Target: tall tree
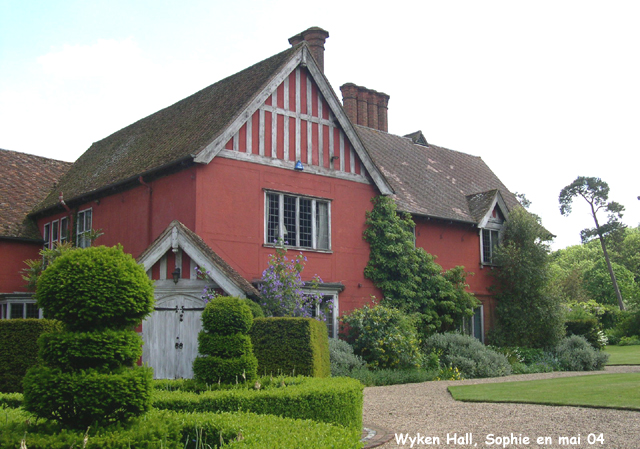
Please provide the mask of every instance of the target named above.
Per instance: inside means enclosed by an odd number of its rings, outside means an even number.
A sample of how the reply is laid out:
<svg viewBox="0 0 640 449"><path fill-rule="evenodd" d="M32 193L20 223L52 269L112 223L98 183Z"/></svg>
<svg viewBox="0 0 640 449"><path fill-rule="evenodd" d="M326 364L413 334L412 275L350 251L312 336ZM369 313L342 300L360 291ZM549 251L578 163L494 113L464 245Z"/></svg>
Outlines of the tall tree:
<svg viewBox="0 0 640 449"><path fill-rule="evenodd" d="M599 239L620 309L625 310L623 299L611 264L605 241L606 236L624 228L624 224L620 221L625 207L616 202L608 201L609 187L607 183L596 177L585 177L579 176L574 182L563 188L559 195L560 211L562 215L567 216L572 212L573 199L580 196L589 204L592 216L595 224L595 228L587 228L581 231L581 238L584 244L596 237ZM598 212L606 212L608 216L607 222L601 225L598 219Z"/></svg>
<svg viewBox="0 0 640 449"><path fill-rule="evenodd" d="M494 260L500 268L494 272L497 279L496 292L496 325L491 334L491 344L502 346L514 346L549 348L555 346L564 335L564 319L561 298L552 292L550 283L551 277L550 269L549 242L554 236L542 226L537 216L528 212L523 207L517 207L510 212L506 222L501 243L496 249Z"/></svg>

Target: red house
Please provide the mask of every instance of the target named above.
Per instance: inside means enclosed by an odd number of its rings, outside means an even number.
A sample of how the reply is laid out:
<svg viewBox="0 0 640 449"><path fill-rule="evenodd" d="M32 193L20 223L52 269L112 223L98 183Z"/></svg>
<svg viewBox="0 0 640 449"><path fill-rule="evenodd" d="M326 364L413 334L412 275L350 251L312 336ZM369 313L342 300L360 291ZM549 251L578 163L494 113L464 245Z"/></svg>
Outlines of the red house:
<svg viewBox="0 0 640 449"><path fill-rule="evenodd" d="M363 274L370 251L362 236L372 196L392 194L401 210L411 213L416 221L416 244L436 255L444 269L462 264L476 275L469 278L470 290L484 303L473 320L474 334L481 338L492 323L495 304L489 294L491 253L504 218L518 202L480 158L430 145L420 131L403 137L387 133L387 95L351 84L342 85L343 102L338 99L323 72L324 46L328 33L320 28L311 28L290 39L290 48L220 81L93 144L59 180L57 185L32 208L27 220L35 223L46 246L65 239L74 239L78 246L88 245L87 231L99 228L104 234L97 243L107 245L122 244L147 270L156 283L156 313L141 326L145 343L143 360L153 366L157 377L190 377L190 363L196 354L204 282L195 278L196 265L208 270L217 287L230 295L257 297L255 282L260 278L277 239L285 240L290 251L303 252L308 260L304 275L309 278L316 274L324 280L319 292L334 299L335 309L328 321L330 333L336 335L336 317L369 302L371 295L382 295ZM14 265L0 269L13 275L9 288L20 291Z"/></svg>

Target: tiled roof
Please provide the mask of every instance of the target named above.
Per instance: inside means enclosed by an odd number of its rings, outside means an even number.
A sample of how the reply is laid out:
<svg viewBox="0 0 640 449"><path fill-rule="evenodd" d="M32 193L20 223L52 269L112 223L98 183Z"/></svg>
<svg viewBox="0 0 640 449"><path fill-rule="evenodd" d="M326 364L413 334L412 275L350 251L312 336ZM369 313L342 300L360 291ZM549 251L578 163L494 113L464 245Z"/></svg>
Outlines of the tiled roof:
<svg viewBox="0 0 640 449"><path fill-rule="evenodd" d="M473 223L479 223L478 209L482 207L477 198L470 202L468 197L493 190L499 190L510 210L519 204L515 197L489 168L480 157L470 155L429 144L428 146L414 144L410 138L395 135L362 126L355 126L356 130L372 158L391 185L395 192L395 198L399 209L414 214L436 218Z"/></svg>
<svg viewBox="0 0 640 449"><path fill-rule="evenodd" d="M480 222L487 214L498 192L497 188L492 190L471 195L467 195L467 200L469 205L469 209L471 214L476 222Z"/></svg>
<svg viewBox="0 0 640 449"><path fill-rule="evenodd" d="M95 143L76 161L71 170L60 181L58 190L52 192L35 208L34 212L56 205L58 201L58 191L63 192L66 202L102 188L124 182L137 176L185 159L200 152L230 124L271 79L293 56L305 44L301 43L214 84Z"/></svg>
<svg viewBox="0 0 640 449"><path fill-rule="evenodd" d="M33 155L0 149L0 237L7 237L33 239L38 239L42 238L35 225L32 221L25 217L49 192L55 192L54 185L71 166L71 163L55 160Z"/></svg>

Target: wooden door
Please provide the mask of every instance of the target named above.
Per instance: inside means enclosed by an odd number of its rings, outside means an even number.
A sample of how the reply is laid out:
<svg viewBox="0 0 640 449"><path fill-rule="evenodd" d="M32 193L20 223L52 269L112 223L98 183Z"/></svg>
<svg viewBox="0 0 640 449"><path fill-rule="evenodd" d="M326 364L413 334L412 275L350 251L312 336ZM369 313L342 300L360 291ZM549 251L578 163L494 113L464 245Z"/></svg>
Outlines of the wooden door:
<svg viewBox="0 0 640 449"><path fill-rule="evenodd" d="M154 379L166 379L193 378L192 364L198 353L198 333L202 330L201 315L205 304L200 298L185 294L174 294L157 299L154 311L150 317L143 322L142 333L144 342L143 351L143 363L154 368Z"/></svg>

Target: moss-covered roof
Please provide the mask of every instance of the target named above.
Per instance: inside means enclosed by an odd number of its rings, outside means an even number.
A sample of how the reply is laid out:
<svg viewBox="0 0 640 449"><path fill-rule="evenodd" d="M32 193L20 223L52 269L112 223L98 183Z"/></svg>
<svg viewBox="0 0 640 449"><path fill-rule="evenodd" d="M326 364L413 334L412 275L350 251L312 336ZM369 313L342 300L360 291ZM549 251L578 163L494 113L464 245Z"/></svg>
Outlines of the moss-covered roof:
<svg viewBox="0 0 640 449"><path fill-rule="evenodd" d="M0 149L0 237L31 239L42 239L34 222L27 218L27 214L49 193L55 194L54 184L71 168L72 163L55 160L33 155Z"/></svg>
<svg viewBox="0 0 640 449"><path fill-rule="evenodd" d="M217 137L244 109L248 104L268 83L271 79L305 43L301 43L218 82L172 105L136 122L93 144L74 164L67 174L59 181L59 186L34 208L34 213L58 204L58 192L62 192L67 202L112 185L116 185L131 179L196 155Z"/></svg>
<svg viewBox="0 0 640 449"><path fill-rule="evenodd" d="M486 200L495 198L496 190L500 192L509 210L519 205L516 198L490 169L481 158L429 144L414 143L412 139L361 126L356 126L357 131L374 162L389 181L395 193L395 198L399 209L413 214L437 218L478 224L486 212Z"/></svg>

